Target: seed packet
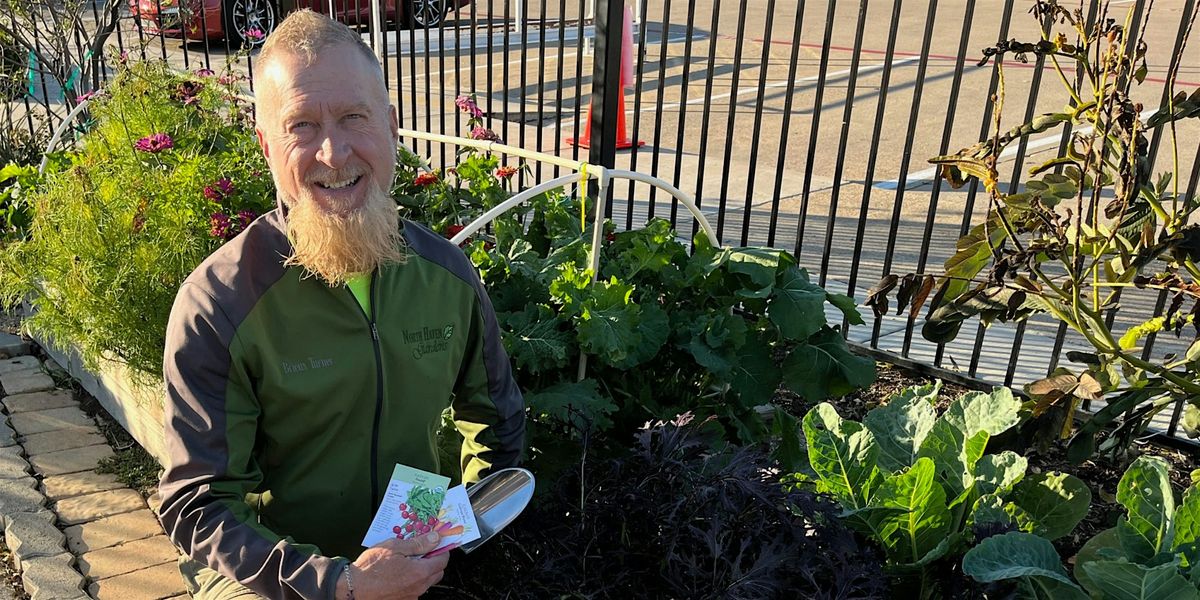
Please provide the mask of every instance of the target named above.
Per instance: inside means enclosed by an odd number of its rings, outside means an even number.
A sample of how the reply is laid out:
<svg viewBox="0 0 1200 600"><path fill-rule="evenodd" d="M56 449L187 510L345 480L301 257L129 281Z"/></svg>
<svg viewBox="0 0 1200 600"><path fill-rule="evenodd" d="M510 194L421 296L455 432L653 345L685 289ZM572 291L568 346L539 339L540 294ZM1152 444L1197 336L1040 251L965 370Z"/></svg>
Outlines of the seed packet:
<svg viewBox="0 0 1200 600"><path fill-rule="evenodd" d="M437 531L443 536L438 546L430 555L478 539L480 535L465 488L461 485L448 489L449 478L403 465L396 465L380 506L362 543L367 548L392 538L406 539Z"/></svg>

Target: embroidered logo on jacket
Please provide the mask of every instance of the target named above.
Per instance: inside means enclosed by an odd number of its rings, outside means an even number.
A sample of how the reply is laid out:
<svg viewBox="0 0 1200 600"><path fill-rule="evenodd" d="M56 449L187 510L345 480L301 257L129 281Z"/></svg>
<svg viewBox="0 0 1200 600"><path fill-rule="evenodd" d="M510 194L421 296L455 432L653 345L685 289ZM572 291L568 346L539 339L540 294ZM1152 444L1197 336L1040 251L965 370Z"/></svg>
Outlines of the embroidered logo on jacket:
<svg viewBox="0 0 1200 600"><path fill-rule="evenodd" d="M418 329L403 330L402 333L405 345L410 345L414 359L420 359L426 355L442 352L448 350L449 342L453 335L455 327L452 323L441 327L422 327Z"/></svg>

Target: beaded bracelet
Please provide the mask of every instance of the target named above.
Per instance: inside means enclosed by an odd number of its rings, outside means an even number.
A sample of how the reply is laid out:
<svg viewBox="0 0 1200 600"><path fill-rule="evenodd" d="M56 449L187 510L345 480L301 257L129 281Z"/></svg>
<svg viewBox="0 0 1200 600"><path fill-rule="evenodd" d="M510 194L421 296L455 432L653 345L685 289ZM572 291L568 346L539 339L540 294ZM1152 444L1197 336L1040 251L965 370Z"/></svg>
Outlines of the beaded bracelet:
<svg viewBox="0 0 1200 600"><path fill-rule="evenodd" d="M343 570L347 584L348 595L347 598L349 600L355 600L354 590L353 588L350 569L350 564L346 563Z"/></svg>

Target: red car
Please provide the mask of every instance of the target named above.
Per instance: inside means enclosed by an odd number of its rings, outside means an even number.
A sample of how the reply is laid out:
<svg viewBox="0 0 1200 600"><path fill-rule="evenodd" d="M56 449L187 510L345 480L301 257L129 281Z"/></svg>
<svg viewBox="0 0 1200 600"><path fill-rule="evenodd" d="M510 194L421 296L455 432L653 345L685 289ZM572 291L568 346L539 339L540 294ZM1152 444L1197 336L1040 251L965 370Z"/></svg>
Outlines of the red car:
<svg viewBox="0 0 1200 600"><path fill-rule="evenodd" d="M282 19L279 0L129 0L131 13L147 34L157 35L161 32L168 37L184 37L185 31L187 39L197 40L226 38L232 47L257 47ZM409 26L422 28L437 26L449 11L471 0L383 0L387 21L402 21ZM338 20L349 25L370 25L371 0L285 0L288 10L308 8L328 16L332 5ZM185 20L181 15L186 12L190 16ZM189 10L180 10L185 5Z"/></svg>

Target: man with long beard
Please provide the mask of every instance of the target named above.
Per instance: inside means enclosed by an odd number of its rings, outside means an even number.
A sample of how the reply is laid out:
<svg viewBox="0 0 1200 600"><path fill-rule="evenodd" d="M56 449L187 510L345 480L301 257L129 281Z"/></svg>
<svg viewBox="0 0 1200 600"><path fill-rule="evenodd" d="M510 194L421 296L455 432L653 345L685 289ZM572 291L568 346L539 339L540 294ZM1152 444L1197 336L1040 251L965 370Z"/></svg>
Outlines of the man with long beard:
<svg viewBox="0 0 1200 600"><path fill-rule="evenodd" d="M277 188L279 208L263 216L201 264L179 290L169 323L164 368L167 392L165 419L169 461L160 485L162 524L186 556L179 565L191 593L203 599L260 595L270 598L415 598L440 580L448 555L420 558L437 546L437 537L390 541L365 550L360 545L397 462L432 472L439 469L435 439L447 406L463 439L461 463L464 481L475 481L492 469L516 465L523 445L524 413L490 303L475 270L459 249L418 224L398 221L395 203L387 196L394 176L398 125L379 66L369 48L349 29L309 10L290 15L268 39L257 62L257 134Z"/></svg>

